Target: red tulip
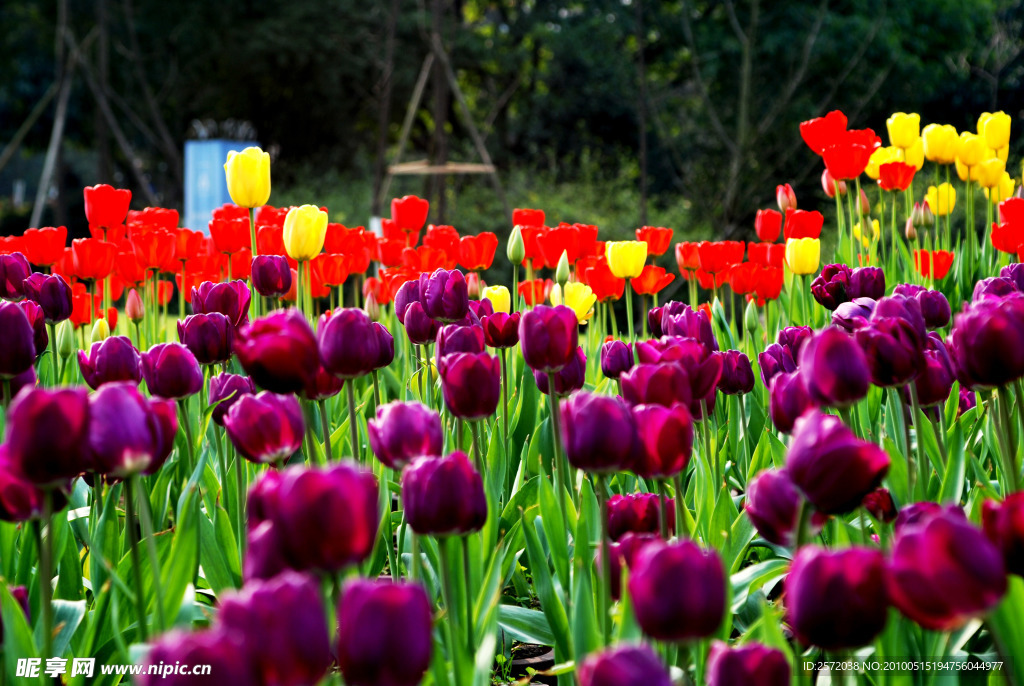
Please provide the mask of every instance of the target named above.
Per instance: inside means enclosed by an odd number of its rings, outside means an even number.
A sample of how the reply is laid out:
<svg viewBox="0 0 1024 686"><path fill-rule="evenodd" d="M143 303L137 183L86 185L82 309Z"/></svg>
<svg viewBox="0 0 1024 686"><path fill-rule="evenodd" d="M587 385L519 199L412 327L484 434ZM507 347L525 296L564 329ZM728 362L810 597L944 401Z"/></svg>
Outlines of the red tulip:
<svg viewBox="0 0 1024 686"><path fill-rule="evenodd" d="M788 183L782 185L778 185L776 189L776 197L777 203L781 212L785 212L789 209L797 209L797 200L792 186Z"/></svg>
<svg viewBox="0 0 1024 686"><path fill-rule="evenodd" d="M527 304L531 306L537 305L543 303L546 299L552 287L553 283L550 279L535 279L531 281L525 281L519 284L518 289L519 295L523 297Z"/></svg>
<svg viewBox="0 0 1024 686"><path fill-rule="evenodd" d="M112 227L125 222L131 198L131 191L126 189L115 189L111 186L106 184L83 188L86 216L90 224L105 227Z"/></svg>
<svg viewBox="0 0 1024 686"><path fill-rule="evenodd" d="M882 190L891 191L905 191L910 185L913 180L916 170L915 165L897 161L883 164L879 166L879 177L878 182Z"/></svg>
<svg viewBox="0 0 1024 686"><path fill-rule="evenodd" d="M769 209L765 210L758 210L755 219L755 230L757 235L760 240L768 243L772 243L778 239L782 225L782 215L779 211Z"/></svg>
<svg viewBox="0 0 1024 686"><path fill-rule="evenodd" d="M821 212L789 209L785 213L784 236L786 240L793 238L820 238L824 218Z"/></svg>
<svg viewBox="0 0 1024 686"><path fill-rule="evenodd" d="M23 252L30 263L39 266L50 266L57 262L62 257L67 240L67 230L65 226L57 227L29 228L25 231L23 237Z"/></svg>
<svg viewBox="0 0 1024 686"><path fill-rule="evenodd" d="M821 155L825 148L837 141L839 137L846 131L847 123L847 116L836 109L825 116L802 122L799 127L801 136L805 142L816 154Z"/></svg>
<svg viewBox="0 0 1024 686"><path fill-rule="evenodd" d="M664 268L651 265L646 265L643 269L639 277L631 279L631 285L635 292L641 295L655 295L674 281L676 275L667 273Z"/></svg>
<svg viewBox="0 0 1024 686"><path fill-rule="evenodd" d="M664 254L669 248L673 234L673 229L664 227L645 226L635 230L637 240L647 243L649 256L659 256Z"/></svg>
<svg viewBox="0 0 1024 686"><path fill-rule="evenodd" d="M426 222L429 206L429 201L414 196L408 195L401 198L393 199L391 203L391 214L393 220L399 228L406 232L418 232Z"/></svg>
<svg viewBox="0 0 1024 686"><path fill-rule="evenodd" d="M243 248L251 248L250 227L248 217L232 219L219 219L215 218L209 222L209 229L210 235L218 252L233 253Z"/></svg>
<svg viewBox="0 0 1024 686"><path fill-rule="evenodd" d="M567 255L570 265L575 263L580 257L580 234L578 228L573 225L560 225L559 227L551 229L537 236L537 243L544 261L545 266L552 269L556 268L564 251Z"/></svg>
<svg viewBox="0 0 1024 686"><path fill-rule="evenodd" d="M520 209L518 208L513 210L512 222L513 226L528 227L534 227L539 228L544 226L545 218L545 214L544 210L534 209Z"/></svg>
<svg viewBox="0 0 1024 686"><path fill-rule="evenodd" d="M598 302L611 302L619 300L623 296L625 285L625 279L616 277L612 273L604 256L600 256L596 260L595 265L584 270L581 280L591 288Z"/></svg>
<svg viewBox="0 0 1024 686"><path fill-rule="evenodd" d="M385 267L392 268L401 265L403 260L403 252L406 247L404 241L386 238L377 242L377 246L376 259Z"/></svg>
<svg viewBox="0 0 1024 686"><path fill-rule="evenodd" d="M463 236L459 242L459 264L464 268L471 271L476 271L490 269L498 243L498 237L492 232L483 232L475 236Z"/></svg>
<svg viewBox="0 0 1024 686"><path fill-rule="evenodd" d="M695 270L700 268L699 256L697 243L687 242L681 242L676 244L675 249L675 254L678 267L682 274L689 270Z"/></svg>
<svg viewBox="0 0 1024 686"><path fill-rule="evenodd" d="M73 268L76 276L83 280L100 280L106 278L113 271L117 250L116 245L92 238L87 239L77 239L72 241Z"/></svg>

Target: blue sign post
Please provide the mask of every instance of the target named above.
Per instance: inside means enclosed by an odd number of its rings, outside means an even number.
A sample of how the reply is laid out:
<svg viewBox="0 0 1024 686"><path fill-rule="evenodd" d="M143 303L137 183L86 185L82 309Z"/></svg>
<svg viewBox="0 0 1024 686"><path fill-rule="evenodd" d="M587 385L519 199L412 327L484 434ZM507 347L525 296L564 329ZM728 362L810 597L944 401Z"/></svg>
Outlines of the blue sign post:
<svg viewBox="0 0 1024 686"><path fill-rule="evenodd" d="M223 166L229 151L240 151L246 147L259 145L254 142L233 141L222 139L207 139L205 140L190 140L185 142L185 213L183 226L207 233L212 211L231 200L228 190Z"/></svg>

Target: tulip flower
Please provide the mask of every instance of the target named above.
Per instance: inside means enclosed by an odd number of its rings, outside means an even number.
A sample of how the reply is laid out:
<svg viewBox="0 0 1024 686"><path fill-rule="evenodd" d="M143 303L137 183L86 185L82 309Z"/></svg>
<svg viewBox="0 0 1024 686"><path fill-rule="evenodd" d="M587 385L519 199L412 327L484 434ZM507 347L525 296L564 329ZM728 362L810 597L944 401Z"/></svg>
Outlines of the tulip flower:
<svg viewBox="0 0 1024 686"><path fill-rule="evenodd" d="M992 113L984 113L979 117L978 126L978 133L984 140L987 146L993 150L998 150L1008 145L1010 137L1011 117L1003 111Z"/></svg>
<svg viewBox="0 0 1024 686"><path fill-rule="evenodd" d="M788 686L791 682L791 670L789 662L782 651L752 642L740 646L730 647L724 641L713 641L708 657L706 677L708 686L735 686L755 683L767 686Z"/></svg>
<svg viewBox="0 0 1024 686"><path fill-rule="evenodd" d="M244 281L236 280L231 282L219 283L205 281L197 288L192 288L190 301L194 314L200 314L218 312L226 316L235 328L241 327L248 323L248 314L251 294Z"/></svg>
<svg viewBox="0 0 1024 686"><path fill-rule="evenodd" d="M429 201L410 195L400 198L396 198L391 201L391 215L398 228L406 232L418 233L423 227L426 222L429 206Z"/></svg>
<svg viewBox="0 0 1024 686"><path fill-rule="evenodd" d="M789 238L786 243L786 263L792 273L799 275L813 274L818 268L820 257L820 241L815 238Z"/></svg>
<svg viewBox="0 0 1024 686"><path fill-rule="evenodd" d="M887 129L891 145L905 149L911 147L920 137L920 114L897 112L890 116L886 122Z"/></svg>
<svg viewBox="0 0 1024 686"><path fill-rule="evenodd" d="M229 437L241 455L258 464L281 463L291 457L301 446L305 428L305 423L297 400L292 395L279 395L264 391L256 395L243 395L233 403L223 418L223 424Z"/></svg>
<svg viewBox="0 0 1024 686"><path fill-rule="evenodd" d="M24 296L30 300L36 302L42 309L47 324L55 324L70 317L72 309L72 292L64 278L58 275L47 275L34 273L24 280L23 285Z"/></svg>
<svg viewBox="0 0 1024 686"><path fill-rule="evenodd" d="M601 367L603 375L608 378L618 379L632 368L634 364L634 358L631 346L620 340L614 339L603 343L601 350Z"/></svg>
<svg viewBox="0 0 1024 686"><path fill-rule="evenodd" d="M888 615L885 561L880 551L863 547L854 547L833 551L815 546L806 546L797 553L786 580L786 620L801 643L831 650L854 648L869 644L884 629Z"/></svg>
<svg viewBox="0 0 1024 686"><path fill-rule="evenodd" d="M789 183L776 186L776 198L780 211L785 214L788 209L797 210L797 200L792 187Z"/></svg>
<svg viewBox="0 0 1024 686"><path fill-rule="evenodd" d="M701 309L695 310L679 302L673 301L665 304L662 322L663 334L670 336L676 336L692 338L698 341L709 351L716 351L720 349L714 334L709 314ZM636 346L640 361L654 361L644 359L641 345Z"/></svg>
<svg viewBox="0 0 1024 686"><path fill-rule="evenodd" d="M32 274L31 266L23 254L18 252L8 255L0 253L0 298L17 301L25 297L23 282Z"/></svg>
<svg viewBox="0 0 1024 686"><path fill-rule="evenodd" d="M227 362L231 356L234 337L234 327L225 315L215 312L207 314L194 314L177 323L179 341L189 349L200 364L205 365Z"/></svg>
<svg viewBox="0 0 1024 686"><path fill-rule="evenodd" d="M869 324L855 331L855 339L865 353L872 382L880 387L901 387L916 377L924 366L924 351L923 328L920 332L907 320L897 317L879 317L877 308Z"/></svg>
<svg viewBox="0 0 1024 686"><path fill-rule="evenodd" d="M931 211L936 216L945 216L952 213L956 202L956 189L948 183L944 182L938 186L929 186L926 195L926 200Z"/></svg>
<svg viewBox="0 0 1024 686"><path fill-rule="evenodd" d="M645 363L641 356L641 363L636 365L619 377L621 383L622 397L631 405L654 404L670 407L677 403L688 405L692 402L691 383L688 374L683 366L673 362Z"/></svg>
<svg viewBox="0 0 1024 686"><path fill-rule="evenodd" d="M43 487L52 487L63 483L85 471L89 462L88 442L89 422L89 406L87 393L81 388L60 388L52 390L40 388L27 388L22 390L9 406L6 419L6 443L10 460L21 474L31 482Z"/></svg>
<svg viewBox="0 0 1024 686"><path fill-rule="evenodd" d="M365 311L357 308L343 308L335 311L329 318L322 322L318 333L320 356L326 370L343 379L351 379L370 373L374 368L380 352L380 342Z"/></svg>
<svg viewBox="0 0 1024 686"><path fill-rule="evenodd" d="M487 518L487 502L481 476L464 452L456 452L446 457L417 457L411 461L402 476L402 493L406 519L417 534L439 536L464 535L482 528Z"/></svg>
<svg viewBox="0 0 1024 686"><path fill-rule="evenodd" d="M754 378L752 368L748 357L740 351L732 350L722 353L722 372L717 384L717 389L728 395L743 395L752 391L754 386Z"/></svg>
<svg viewBox="0 0 1024 686"><path fill-rule="evenodd" d="M438 369L441 378L443 394L447 408L454 416L471 421L484 419L494 414L500 399L500 363L498 358L484 353L455 353L439 360Z"/></svg>
<svg viewBox="0 0 1024 686"><path fill-rule="evenodd" d="M226 373L222 373L210 378L208 403L213 406L212 417L213 421L220 426L224 426L224 417L233 405L244 396L255 395L256 390L250 377Z"/></svg>
<svg viewBox="0 0 1024 686"><path fill-rule="evenodd" d="M596 301L596 297L590 287L580 282L571 282L565 284L565 297L562 296L562 289L557 283L553 286L549 294L550 302L555 306L564 305L572 309L575 313L579 324L585 324L594 314L593 306Z"/></svg>
<svg viewBox="0 0 1024 686"><path fill-rule="evenodd" d="M632 413L639 441L630 469L639 476L646 478L670 478L686 469L691 456L693 440L693 421L685 405L677 404L669 408L657 405L640 405L632 408Z"/></svg>
<svg viewBox="0 0 1024 686"><path fill-rule="evenodd" d="M260 255L252 259L251 278L253 287L261 296L273 298L284 296L291 289L292 283L291 271L285 257L276 255Z"/></svg>
<svg viewBox="0 0 1024 686"><path fill-rule="evenodd" d="M574 467L596 473L608 473L628 468L638 445L636 424L628 407L619 398L582 392L574 395L564 405L562 416L562 439L567 459Z"/></svg>
<svg viewBox="0 0 1024 686"><path fill-rule="evenodd" d="M521 315L518 311L511 314L496 312L495 314L484 316L481 320L486 345L493 348L503 349L513 347L519 343L519 326Z"/></svg>
<svg viewBox="0 0 1024 686"><path fill-rule="evenodd" d="M58 262L64 255L68 234L66 226L59 227L47 227L26 229L23 235L24 240L23 253L30 263L39 266L51 266Z"/></svg>
<svg viewBox="0 0 1024 686"><path fill-rule="evenodd" d="M749 482L743 509L763 539L780 546L791 547L797 540L800 517L800 508L805 500L792 481L787 468L764 470ZM810 519L808 534L813 535L824 525L825 517L816 515Z"/></svg>
<svg viewBox="0 0 1024 686"><path fill-rule="evenodd" d="M971 298L972 302L978 302L987 299L1000 300L1007 296L1018 292L1015 284L1011 279L999 276L982 279L975 283L974 290ZM35 319L34 314L26 310L26 314L35 327Z"/></svg>
<svg viewBox="0 0 1024 686"><path fill-rule="evenodd" d="M314 205L303 205L291 209L286 216L283 229L283 238L287 255L293 259L301 262L310 260L321 252L325 239L328 216L326 212Z"/></svg>
<svg viewBox="0 0 1024 686"><path fill-rule="evenodd" d="M495 313L509 313L511 305L511 297L507 287L500 286L489 286L483 289L482 298L489 300Z"/></svg>
<svg viewBox="0 0 1024 686"><path fill-rule="evenodd" d="M520 342L524 359L531 368L547 373L557 371L573 360L578 347L578 334L576 313L570 308L565 306L548 307L538 306L522 314L519 327Z"/></svg>
<svg viewBox="0 0 1024 686"><path fill-rule="evenodd" d="M879 185L882 190L889 191L906 191L912 182L917 169L914 165L897 161L880 164L879 171Z"/></svg>
<svg viewBox="0 0 1024 686"><path fill-rule="evenodd" d="M464 268L473 272L485 270L490 268L498 245L498 237L492 232L482 232L474 236L464 236L459 239L457 252L459 264Z"/></svg>
<svg viewBox="0 0 1024 686"><path fill-rule="evenodd" d="M209 679L217 683L232 684L258 684L264 676L257 672L256 665L243 641L243 637L221 628L188 632L176 630L163 635L150 649L141 665L140 677L134 682L140 686L189 686L196 683L198 677L191 675L191 670L180 670L187 673L161 673L169 665L203 665L209 668Z"/></svg>
<svg viewBox="0 0 1024 686"><path fill-rule="evenodd" d="M661 661L649 646L642 645L620 645L589 655L578 667L578 678L580 686L620 686L624 684L642 684L646 686L671 686L673 682Z"/></svg>
<svg viewBox="0 0 1024 686"><path fill-rule="evenodd" d="M817 302L828 310L834 310L841 304L849 300L850 281L852 274L851 269L844 264L831 264L825 266L819 275L811 283L810 287L811 293Z"/></svg>
<svg viewBox="0 0 1024 686"><path fill-rule="evenodd" d="M577 352L572 361L556 372L546 374L537 370L532 370L538 388L542 394L551 395L550 381L554 380L554 392L559 397L565 397L582 388L585 382L586 370L586 357L582 347L578 347Z"/></svg>
<svg viewBox="0 0 1024 686"><path fill-rule="evenodd" d="M891 494L889 490L885 488L878 488L866 495L862 502L862 506L876 519L884 523L892 523L896 518L897 514L897 510Z"/></svg>
<svg viewBox="0 0 1024 686"><path fill-rule="evenodd" d="M817 404L838 407L846 407L858 401L867 394L869 383L868 361L863 351L851 337L835 326L824 329L813 336L800 352L798 365L804 383L812 400Z"/></svg>
<svg viewBox="0 0 1024 686"><path fill-rule="evenodd" d="M659 530L659 511L662 507L662 497L653 493L637 493L639 494L615 495L608 499L608 516L606 524L609 536L612 541L620 541L627 533L642 534L657 534ZM674 511L671 506L672 501L666 501L664 514L668 531L673 531L675 526Z"/></svg>
<svg viewBox="0 0 1024 686"><path fill-rule="evenodd" d="M141 354L142 373L149 391L152 395L172 399L184 399L200 391L203 384L203 374L195 357L189 349L180 343L162 343Z"/></svg>
<svg viewBox="0 0 1024 686"><path fill-rule="evenodd" d="M250 375L257 386L275 393L290 393L304 390L320 364L316 337L305 318L295 309L274 312L240 328L235 341L235 353L243 369Z"/></svg>
<svg viewBox="0 0 1024 686"><path fill-rule="evenodd" d="M769 209L767 210L758 210L756 215L755 224L755 231L759 239L764 242L771 243L775 242L778 238L782 228L782 214L778 211Z"/></svg>
<svg viewBox="0 0 1024 686"><path fill-rule="evenodd" d="M90 224L108 229L125 222L125 218L128 212L131 198L131 191L127 189L115 189L111 186L106 184L83 188L86 218Z"/></svg>
<svg viewBox="0 0 1024 686"><path fill-rule="evenodd" d="M88 356L84 351L78 350L79 368L87 385L94 390L98 390L103 384L114 382L129 381L137 385L142 379L142 365L140 355L126 336L114 336L92 344Z"/></svg>
<svg viewBox="0 0 1024 686"><path fill-rule="evenodd" d="M651 265L646 265L640 276L631 280L631 285L634 291L641 295L656 295L675 280L675 275L671 274L667 274L664 268Z"/></svg>
<svg viewBox="0 0 1024 686"><path fill-rule="evenodd" d="M937 281L944 279L949 272L954 259L954 253L950 251L938 250L931 251L923 250L915 250L914 255L915 265L919 273L925 277L932 277Z"/></svg>
<svg viewBox="0 0 1024 686"><path fill-rule="evenodd" d="M955 128L950 125L933 124L926 125L922 131L922 136L924 147L924 156L930 161L945 165L952 164L956 159L959 146L959 137Z"/></svg>
<svg viewBox="0 0 1024 686"><path fill-rule="evenodd" d="M414 301L406 310L404 325L411 344L420 345L432 343L436 338L439 327L439 323L427 315L420 301Z"/></svg>
<svg viewBox="0 0 1024 686"><path fill-rule="evenodd" d="M369 442L374 453L381 462L392 469L400 470L415 457L440 455L443 444L442 429L439 414L419 403L404 403L396 401L376 408L376 418L368 421Z"/></svg>
<svg viewBox="0 0 1024 686"><path fill-rule="evenodd" d="M234 204L246 208L254 208L266 205L269 199L271 190L270 163L270 155L257 147L247 147L240 152L230 151L224 166L229 194Z"/></svg>
<svg viewBox="0 0 1024 686"><path fill-rule="evenodd" d="M1008 573L1024 577L1024 492L1016 492L1008 495L1002 503L991 500L984 501L982 508L982 521L985 535L1001 552Z"/></svg>
<svg viewBox="0 0 1024 686"><path fill-rule="evenodd" d="M437 269L432 274L422 273L419 280L419 289L420 301L426 314L432 318L445 322L455 322L464 318L468 311L468 291L465 279L462 273L456 270L449 271L442 269Z"/></svg>
<svg viewBox="0 0 1024 686"><path fill-rule="evenodd" d="M15 522L24 522L35 519L42 519L45 513L45 503L46 491L24 477L15 463L11 461L6 444L0 444L0 521ZM50 490L53 511L61 512L67 503L64 493L59 489ZM2 623L0 623L0 640L2 640L3 630ZM22 603L27 604L27 596ZM17 589L11 588L12 593Z"/></svg>
<svg viewBox="0 0 1024 686"><path fill-rule="evenodd" d="M152 474L157 472L171 452L178 427L177 412L172 400L147 399L141 395L136 384L129 382L107 383L90 397L89 408L90 417L88 443L93 470L99 473L121 479L140 473Z"/></svg>
<svg viewBox="0 0 1024 686"><path fill-rule="evenodd" d="M683 540L673 544L652 543L644 547L636 557L629 579L629 590L638 623L645 634L659 641L679 642L712 636L721 623L725 612L726 579L721 559L715 550L703 550L693 541Z"/></svg>
<svg viewBox="0 0 1024 686"><path fill-rule="evenodd" d="M983 161L986 153L986 149L985 140L976 134L966 131L960 133L956 157L957 162L967 167L972 167L977 165Z"/></svg>
<svg viewBox="0 0 1024 686"><path fill-rule="evenodd" d="M338 626L337 658L345 683L355 686L418 686L431 664L433 616L429 600L421 585L410 583L399 583L383 580L353 579L346 584L337 608ZM401 659L395 660L393 646L401 646Z"/></svg>
<svg viewBox="0 0 1024 686"><path fill-rule="evenodd" d="M846 131L848 121L846 115L837 109L822 117L817 118L802 122L799 126L800 134L804 141L816 154L821 155L826 147L833 142Z"/></svg>
<svg viewBox="0 0 1024 686"><path fill-rule="evenodd" d="M1024 376L1024 295L1013 295L1002 299L984 299L965 306L963 312L955 315L949 342L949 349L959 381L972 388L990 388L1002 386Z"/></svg>
<svg viewBox="0 0 1024 686"><path fill-rule="evenodd" d="M670 246L673 233L672 228L649 226L645 226L635 230L636 239L647 244L647 251L648 255L657 256L663 255L667 251Z"/></svg>
<svg viewBox="0 0 1024 686"><path fill-rule="evenodd" d="M618 278L635 278L641 275L647 256L647 243L639 241L609 241L605 247L605 256L613 275Z"/></svg>
<svg viewBox="0 0 1024 686"><path fill-rule="evenodd" d="M17 303L17 306L21 308L25 314L33 331L33 346L37 358L46 350L49 340L46 327L45 316L41 308L34 301L28 300L23 300Z"/></svg>

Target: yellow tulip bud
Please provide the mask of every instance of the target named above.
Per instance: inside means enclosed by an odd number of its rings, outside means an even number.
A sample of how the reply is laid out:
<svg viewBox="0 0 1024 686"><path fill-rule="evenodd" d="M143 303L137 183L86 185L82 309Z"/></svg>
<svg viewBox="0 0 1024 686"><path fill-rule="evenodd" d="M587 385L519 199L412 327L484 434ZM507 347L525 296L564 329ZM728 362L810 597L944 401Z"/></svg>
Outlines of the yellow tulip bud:
<svg viewBox="0 0 1024 686"><path fill-rule="evenodd" d="M900 148L906 149L911 147L920 136L920 115L915 113L908 113L897 112L888 118L886 124L891 145Z"/></svg>
<svg viewBox="0 0 1024 686"><path fill-rule="evenodd" d="M294 259L300 261L310 260L321 252L325 238L328 219L328 214L312 204L294 207L286 215L283 228L283 240L287 254Z"/></svg>
<svg viewBox="0 0 1024 686"><path fill-rule="evenodd" d="M271 190L270 169L270 155L257 147L247 147L242 152L230 151L224 166L229 194L234 203L242 207L251 208L263 206L268 202Z"/></svg>
<svg viewBox="0 0 1024 686"><path fill-rule="evenodd" d="M936 216L944 216L951 213L955 207L956 201L956 189L950 184L945 182L937 186L930 186L926 194L926 200L932 213Z"/></svg>
<svg viewBox="0 0 1024 686"><path fill-rule="evenodd" d="M104 319L99 319L95 321L91 334L90 343L95 343L109 338L111 334L108 322Z"/></svg>
<svg viewBox="0 0 1024 686"><path fill-rule="evenodd" d="M642 273L647 255L647 243L640 241L616 241L606 243L606 257L611 271L616 278L636 278Z"/></svg>
<svg viewBox="0 0 1024 686"><path fill-rule="evenodd" d="M879 169L880 165L900 160L900 150L893 146L877 148L870 157L865 172L870 178L877 181L880 174Z"/></svg>
<svg viewBox="0 0 1024 686"><path fill-rule="evenodd" d="M949 125L929 124L922 130L923 149L924 155L927 160L941 164L951 164L956 160L959 144L959 138L955 127Z"/></svg>
<svg viewBox="0 0 1024 686"><path fill-rule="evenodd" d="M983 188L988 189L995 187L1000 183L1001 177L1005 170L1005 163L996 157L992 157L983 161L977 166L978 172L978 182Z"/></svg>
<svg viewBox="0 0 1024 686"><path fill-rule="evenodd" d="M1000 111L979 119L978 134L984 138L987 145L991 148L995 150L1008 146L1010 137L1011 117L1004 112Z"/></svg>
<svg viewBox="0 0 1024 686"><path fill-rule="evenodd" d="M982 162L986 154L986 145L984 140L976 134L966 131L960 134L959 141L959 148L957 154L957 160L968 167L972 167Z"/></svg>
<svg viewBox="0 0 1024 686"><path fill-rule="evenodd" d="M914 165L919 172L924 167L924 156L923 139L918 136L914 144L904 150L906 163Z"/></svg>
<svg viewBox="0 0 1024 686"><path fill-rule="evenodd" d="M800 275L812 274L817 271L820 260L820 240L812 238L792 238L787 240L785 254L786 263L793 274Z"/></svg>
<svg viewBox="0 0 1024 686"><path fill-rule="evenodd" d="M986 197L993 205L997 205L1004 200L1008 199L1013 195L1015 188L1015 183L1012 177L1010 177L1009 173L1004 171L1001 175L998 183L990 189L985 187L983 191Z"/></svg>
<svg viewBox="0 0 1024 686"><path fill-rule="evenodd" d="M853 228L853 235L855 239L861 240L862 244L866 247L870 246L872 240L877 240L880 236L880 225L878 219L873 219L871 223L872 235L870 238L862 233L861 223L857 222Z"/></svg>
<svg viewBox="0 0 1024 686"><path fill-rule="evenodd" d="M490 301L494 312L510 313L511 299L509 290L505 286L497 285L495 286L487 286L482 293L482 297Z"/></svg>
<svg viewBox="0 0 1024 686"><path fill-rule="evenodd" d="M576 314L579 325L584 323L594 314L593 307L596 300L596 296L590 287L579 282L570 282L565 284L564 289L565 298L562 297L562 289L557 283L553 286L549 296L551 304L556 306L564 304L572 309Z"/></svg>

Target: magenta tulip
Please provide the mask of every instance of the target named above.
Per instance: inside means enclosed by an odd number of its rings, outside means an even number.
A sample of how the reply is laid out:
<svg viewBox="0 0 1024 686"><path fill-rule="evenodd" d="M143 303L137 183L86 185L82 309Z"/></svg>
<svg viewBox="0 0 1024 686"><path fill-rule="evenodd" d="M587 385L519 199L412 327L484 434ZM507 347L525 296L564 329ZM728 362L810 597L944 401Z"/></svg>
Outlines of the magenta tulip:
<svg viewBox="0 0 1024 686"><path fill-rule="evenodd" d="M446 457L417 457L405 469L402 476L402 495L406 519L414 531L422 535L446 536L467 534L482 528L487 518L487 502L481 475L477 471L464 452L455 452Z"/></svg>
<svg viewBox="0 0 1024 686"><path fill-rule="evenodd" d="M141 356L127 336L113 336L93 343L88 354L84 351L78 350L78 362L83 378L90 388L97 390L105 383L128 381L137 384L142 380L142 365Z"/></svg>
<svg viewBox="0 0 1024 686"><path fill-rule="evenodd" d="M90 416L88 446L91 455L92 469L98 473L121 479L140 473L155 473L171 453L178 428L176 409L172 400L146 399L132 382L108 383L90 397Z"/></svg>
<svg viewBox="0 0 1024 686"><path fill-rule="evenodd" d="M260 388L276 393L293 393L302 391L316 374L320 361L317 339L304 316L296 309L290 308L286 310L276 311L238 329L235 344L235 353L244 370Z"/></svg>
<svg viewBox="0 0 1024 686"><path fill-rule="evenodd" d="M189 349L180 343L162 343L154 346L141 355L142 373L150 394L164 398L177 399L186 398L200 391L203 384L203 374L195 357Z"/></svg>
<svg viewBox="0 0 1024 686"><path fill-rule="evenodd" d="M579 469L595 473L608 473L627 469L632 464L638 445L637 427L628 406L617 397L581 392L572 396L565 404L562 410L562 442L569 463Z"/></svg>
<svg viewBox="0 0 1024 686"><path fill-rule="evenodd" d="M495 413L500 397L500 362L498 358L484 353L457 353L440 359L438 369L441 379L442 391L446 406L454 416L471 421L487 418Z"/></svg>
<svg viewBox="0 0 1024 686"><path fill-rule="evenodd" d="M281 463L291 457L302 445L305 428L305 424L299 403L293 395L280 395L264 391L256 395L243 395L233 403L223 418L223 424L232 443L242 456L258 464Z"/></svg>
<svg viewBox="0 0 1024 686"><path fill-rule="evenodd" d="M395 401L376 408L376 419L370 419L367 424L371 449L380 461L391 469L400 470L415 457L440 455L443 447L443 436L440 418L436 412L419 403L413 402L406 403Z"/></svg>
<svg viewBox="0 0 1024 686"><path fill-rule="evenodd" d="M334 311L330 318L321 322L318 334L320 357L325 369L340 378L351 379L367 374L374 370L380 353L380 340L369 317L364 310L357 308L343 308Z"/></svg>

